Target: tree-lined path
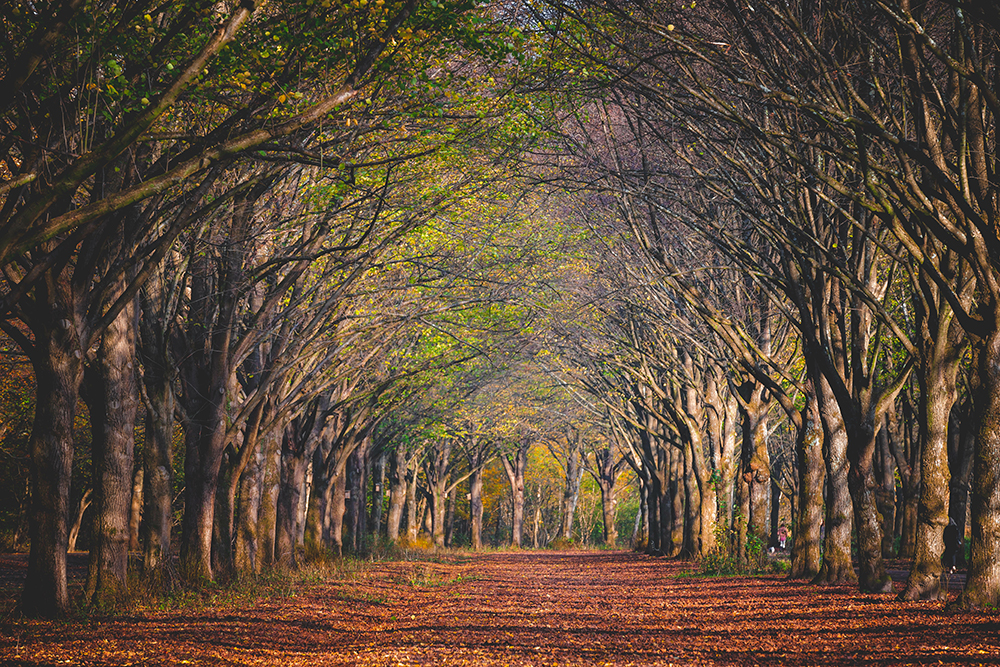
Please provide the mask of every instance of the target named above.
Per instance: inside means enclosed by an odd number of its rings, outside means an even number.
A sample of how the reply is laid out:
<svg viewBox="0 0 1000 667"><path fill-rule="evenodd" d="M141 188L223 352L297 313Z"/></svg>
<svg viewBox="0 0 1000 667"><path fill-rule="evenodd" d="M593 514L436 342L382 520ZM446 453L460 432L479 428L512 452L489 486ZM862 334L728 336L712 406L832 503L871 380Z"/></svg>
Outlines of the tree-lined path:
<svg viewBox="0 0 1000 667"><path fill-rule="evenodd" d="M109 665L140 664L306 665L489 664L835 665L1000 664L999 624L995 615L949 614L936 602L896 602L891 595L859 594L854 586L817 587L779 577L707 578L686 575L686 565L626 552L498 552L371 565L342 582L310 584L297 593L253 605L211 610L143 611L117 620L58 623L23 620L4 628L0 654L1 663Z"/></svg>

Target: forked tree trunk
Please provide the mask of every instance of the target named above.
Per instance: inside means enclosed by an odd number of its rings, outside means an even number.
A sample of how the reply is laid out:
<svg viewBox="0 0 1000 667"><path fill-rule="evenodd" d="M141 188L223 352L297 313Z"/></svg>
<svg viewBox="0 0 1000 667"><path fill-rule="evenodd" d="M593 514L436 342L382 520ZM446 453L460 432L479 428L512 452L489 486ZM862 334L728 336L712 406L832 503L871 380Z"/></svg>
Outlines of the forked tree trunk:
<svg viewBox="0 0 1000 667"><path fill-rule="evenodd" d="M449 440L436 444L428 450L428 457L424 464L424 468L430 499L431 533L433 545L438 548L445 548L445 532L446 504L450 475L449 466L452 444Z"/></svg>
<svg viewBox="0 0 1000 667"><path fill-rule="evenodd" d="M565 482L562 501L562 514L561 537L566 540L571 540L573 535L573 527L576 508L578 503L583 471L581 463L581 453L578 447L571 446L566 458L565 469Z"/></svg>
<svg viewBox="0 0 1000 667"><path fill-rule="evenodd" d="M594 477L598 484L601 494L602 513L604 528L604 545L609 546L615 546L618 539L617 528L615 524L617 513L615 493L615 489L620 468L614 464L614 455L609 446L595 452L596 473Z"/></svg>
<svg viewBox="0 0 1000 667"><path fill-rule="evenodd" d="M527 455L530 442L526 439L522 439L521 443L516 451L512 455L500 457L510 483L512 498L512 533L511 544L515 547L521 547L523 538L524 510L524 475L527 464Z"/></svg>

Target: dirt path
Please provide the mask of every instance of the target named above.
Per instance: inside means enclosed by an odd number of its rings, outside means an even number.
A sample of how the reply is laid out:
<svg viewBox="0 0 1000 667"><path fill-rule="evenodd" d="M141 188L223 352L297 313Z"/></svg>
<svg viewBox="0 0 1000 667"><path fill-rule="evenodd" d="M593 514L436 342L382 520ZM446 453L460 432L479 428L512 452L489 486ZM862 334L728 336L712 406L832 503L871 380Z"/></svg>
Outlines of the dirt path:
<svg viewBox="0 0 1000 667"><path fill-rule="evenodd" d="M999 616L944 614L940 604L894 602L890 596L861 595L849 588L819 588L777 579L709 579L685 577L681 565L624 552L525 552L492 554L434 562L375 564L348 581L310 585L296 596L276 598L247 608L202 611L144 612L123 620L58 623L8 621L0 630L0 663L111 665L138 664L299 665L489 664L801 665L1000 664Z"/></svg>

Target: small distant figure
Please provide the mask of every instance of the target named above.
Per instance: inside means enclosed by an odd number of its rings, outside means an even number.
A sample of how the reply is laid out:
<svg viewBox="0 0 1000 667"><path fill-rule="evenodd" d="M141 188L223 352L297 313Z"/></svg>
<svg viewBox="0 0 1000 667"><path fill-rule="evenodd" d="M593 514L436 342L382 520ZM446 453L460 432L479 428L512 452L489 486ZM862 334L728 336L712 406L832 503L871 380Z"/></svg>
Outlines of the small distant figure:
<svg viewBox="0 0 1000 667"><path fill-rule="evenodd" d="M942 556L942 565L944 569L950 573L955 573L959 553L963 546L962 538L959 533L958 527L954 519L950 519L948 526L944 530L943 536L944 548Z"/></svg>
<svg viewBox="0 0 1000 667"><path fill-rule="evenodd" d="M778 539L779 547L781 551L785 551L787 543L788 537L788 531L787 526L781 525L778 530L777 535Z"/></svg>

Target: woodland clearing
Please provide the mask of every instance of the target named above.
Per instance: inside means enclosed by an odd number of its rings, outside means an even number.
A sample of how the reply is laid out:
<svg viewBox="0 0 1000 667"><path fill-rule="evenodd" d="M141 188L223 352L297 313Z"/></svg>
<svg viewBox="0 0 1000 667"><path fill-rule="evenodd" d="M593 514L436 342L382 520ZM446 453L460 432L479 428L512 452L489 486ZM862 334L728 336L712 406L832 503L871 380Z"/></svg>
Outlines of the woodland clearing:
<svg viewBox="0 0 1000 667"><path fill-rule="evenodd" d="M367 563L339 579L299 583L283 594L255 601L190 605L170 610L136 609L125 617L43 621L7 617L0 628L0 663L26 665L214 664L219 665L411 665L416 664L557 665L837 665L1000 664L1000 620L995 613L949 613L940 602L897 602L892 595L860 595L854 586L815 586L778 577L693 577L690 564L619 551L516 551L478 554L427 555L423 560Z"/></svg>

